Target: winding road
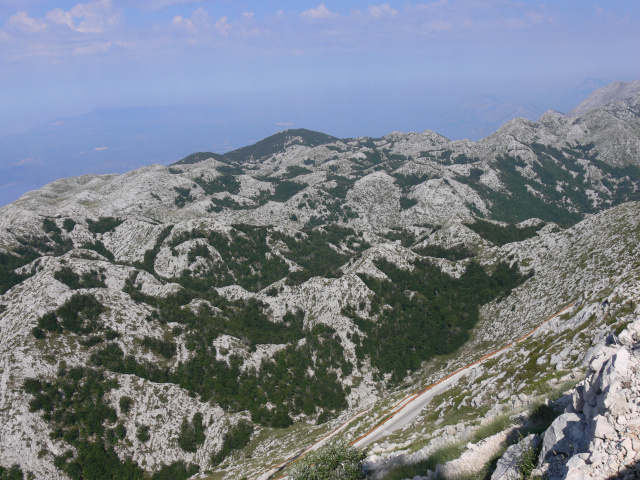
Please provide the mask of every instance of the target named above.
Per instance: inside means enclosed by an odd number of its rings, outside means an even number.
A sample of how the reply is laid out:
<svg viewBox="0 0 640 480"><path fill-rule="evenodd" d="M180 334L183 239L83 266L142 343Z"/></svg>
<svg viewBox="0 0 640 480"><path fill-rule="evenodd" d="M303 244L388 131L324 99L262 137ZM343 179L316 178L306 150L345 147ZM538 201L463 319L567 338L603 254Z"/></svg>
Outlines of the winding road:
<svg viewBox="0 0 640 480"><path fill-rule="evenodd" d="M521 342L533 334L543 325L574 306L575 301L546 319L538 326L523 336L503 347L487 354L475 361L462 367L438 381L413 394L408 395L384 413L381 420L372 428L350 443L357 448L364 448L394 431L410 424L433 398L445 391L471 368ZM352 417L337 428L294 456L273 467L258 478L258 480L266 480L303 456L310 451L318 449L330 439L347 427L351 421L369 411L363 410ZM273 480L285 478L283 475Z"/></svg>

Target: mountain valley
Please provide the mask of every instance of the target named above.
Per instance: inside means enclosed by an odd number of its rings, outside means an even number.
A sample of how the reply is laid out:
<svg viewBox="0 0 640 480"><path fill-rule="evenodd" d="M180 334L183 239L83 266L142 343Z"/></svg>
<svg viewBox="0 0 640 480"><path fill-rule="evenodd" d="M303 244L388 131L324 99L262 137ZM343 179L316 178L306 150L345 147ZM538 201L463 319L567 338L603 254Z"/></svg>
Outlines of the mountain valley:
<svg viewBox="0 0 640 480"><path fill-rule="evenodd" d="M636 359L640 335L640 81L603 87L566 116L549 110L536 122L516 118L482 141L451 141L431 131L342 139L303 129L288 130L224 155L199 151L167 167L153 164L122 175L90 175L58 180L0 209L0 473L40 479L99 479L276 478L311 445L335 435L353 443L402 407L410 396L456 372L412 418L369 444L365 467L372 478L484 478L506 470L509 458L537 448L542 453L528 473L553 478L592 478L632 475L640 454ZM574 421L593 433L593 441L562 450L559 421ZM609 452L628 440L622 456Z"/></svg>

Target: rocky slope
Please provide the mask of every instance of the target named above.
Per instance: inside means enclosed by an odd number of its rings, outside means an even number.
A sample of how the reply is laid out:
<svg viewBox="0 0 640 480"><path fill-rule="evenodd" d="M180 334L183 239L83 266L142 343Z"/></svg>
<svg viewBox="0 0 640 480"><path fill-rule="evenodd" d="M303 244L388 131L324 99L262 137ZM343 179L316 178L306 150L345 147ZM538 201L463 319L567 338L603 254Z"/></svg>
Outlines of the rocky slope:
<svg viewBox="0 0 640 480"><path fill-rule="evenodd" d="M16 465L38 478L93 478L92 468L128 478L187 478L196 474L213 478L254 478L362 410L369 409L343 431L353 439L375 424L392 401L522 336L563 306L578 301L570 316L550 322L530 338L471 371L409 427L372 449L371 468L384 473L394 461L411 464L446 440L471 435L478 425L510 410L525 409L550 386L578 378L586 348L618 325L601 312L601 296L621 306L629 295L639 270L640 200L640 98L636 95L611 104L595 105L573 119L546 113L539 122L515 120L480 142L451 141L432 132L390 134L382 138L339 139L307 130L289 130L229 154L196 153L170 167L150 166L121 175L89 176L58 180L0 210L0 466ZM430 449L411 457L401 450L427 441ZM595 337L583 333L587 326L596 330Z"/></svg>

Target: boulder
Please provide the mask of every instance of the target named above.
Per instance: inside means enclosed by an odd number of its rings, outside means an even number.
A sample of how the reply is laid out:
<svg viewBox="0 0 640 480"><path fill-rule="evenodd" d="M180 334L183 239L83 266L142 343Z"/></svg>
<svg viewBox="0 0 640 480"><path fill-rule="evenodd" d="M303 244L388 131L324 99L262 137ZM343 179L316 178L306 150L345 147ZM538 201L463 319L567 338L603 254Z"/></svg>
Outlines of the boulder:
<svg viewBox="0 0 640 480"><path fill-rule="evenodd" d="M539 446L541 439L538 435L531 434L523 439L518 443L509 447L503 455L497 462L496 469L492 475L490 480L518 480L522 479L521 468L523 464L523 456L526 457L529 452L534 452Z"/></svg>

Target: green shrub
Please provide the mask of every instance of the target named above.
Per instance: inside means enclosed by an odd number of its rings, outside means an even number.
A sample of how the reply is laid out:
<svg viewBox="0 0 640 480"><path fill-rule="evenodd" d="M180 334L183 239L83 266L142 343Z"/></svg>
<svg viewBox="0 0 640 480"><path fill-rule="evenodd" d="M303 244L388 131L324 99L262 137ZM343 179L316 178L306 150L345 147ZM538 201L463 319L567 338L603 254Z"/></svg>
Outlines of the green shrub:
<svg viewBox="0 0 640 480"><path fill-rule="evenodd" d="M120 411L125 414L129 413L130 410L133 405L133 399L127 396L123 396L119 399L119 403Z"/></svg>
<svg viewBox="0 0 640 480"><path fill-rule="evenodd" d="M465 451L465 447L457 443L452 443L438 448L430 454L428 458L414 464L401 466L391 470L384 478L387 480L402 480L408 478L412 478L416 476L426 476L429 470L435 471L438 464L443 465L449 461L457 459Z"/></svg>
<svg viewBox="0 0 640 480"><path fill-rule="evenodd" d="M252 425L244 421L240 421L237 425L224 435L223 440L223 444L220 450L212 455L211 461L214 466L220 464L229 455L236 450L240 450L246 446L249 442L254 429Z"/></svg>
<svg viewBox="0 0 640 480"><path fill-rule="evenodd" d="M184 451L196 453L198 447L203 444L206 439L205 431L205 427L203 424L203 417L201 412L195 413L191 422L185 417L182 422L180 434L178 438L178 444Z"/></svg>
<svg viewBox="0 0 640 480"><path fill-rule="evenodd" d="M193 476L199 472L199 466L194 464L187 465L181 461L176 461L169 465L163 466L159 471L154 473L151 477L151 480L185 480Z"/></svg>
<svg viewBox="0 0 640 480"><path fill-rule="evenodd" d="M101 241L97 240L94 242L89 242L82 245L81 248L95 251L106 258L112 262L115 260L114 254L109 251Z"/></svg>
<svg viewBox="0 0 640 480"><path fill-rule="evenodd" d="M505 430L513 425L513 421L509 417L508 415L501 415L496 417L486 424L479 427L473 434L471 442L476 443L482 440Z"/></svg>
<svg viewBox="0 0 640 480"><path fill-rule="evenodd" d="M477 218L474 224L464 224L485 239L499 246L514 242L518 242L533 237L537 235L537 231L541 229L545 224L520 228L514 225L509 225L503 226Z"/></svg>
<svg viewBox="0 0 640 480"><path fill-rule="evenodd" d="M94 234L103 234L116 228L125 221L124 220L112 217L101 217L97 220L86 219L89 231Z"/></svg>
<svg viewBox="0 0 640 480"><path fill-rule="evenodd" d="M80 275L76 274L69 266L65 266L54 273L54 278L70 287L71 289L90 288L106 288L105 280L105 276L94 270L91 270Z"/></svg>
<svg viewBox="0 0 640 480"><path fill-rule="evenodd" d="M412 249L418 254L424 256L429 256L437 258L444 258L453 262L474 256L473 252L463 245L459 245L448 249L438 245L428 245L426 246Z"/></svg>
<svg viewBox="0 0 640 480"><path fill-rule="evenodd" d="M62 232L60 228L59 228L54 220L49 218L45 218L43 221L43 229L46 233L50 233L60 235Z"/></svg>
<svg viewBox="0 0 640 480"><path fill-rule="evenodd" d="M69 218L65 218L65 219L63 222L63 228L68 232L69 232L73 231L74 227L75 227L76 223L73 219Z"/></svg>
<svg viewBox="0 0 640 480"><path fill-rule="evenodd" d="M150 427L145 425L139 425L137 428L136 438L141 442L145 443L146 442L151 438L151 436L149 432L150 431Z"/></svg>
<svg viewBox="0 0 640 480"><path fill-rule="evenodd" d="M400 200L400 206L402 210L406 210L416 205L417 205L418 202L419 201L413 198L409 198L401 195Z"/></svg>
<svg viewBox="0 0 640 480"><path fill-rule="evenodd" d="M366 475L363 472L363 462L366 457L366 453L358 451L357 449L348 445L346 441L337 439L332 439L324 446L316 451L309 452L296 462L289 472L289 477L293 480L358 480L365 479Z"/></svg>
<svg viewBox="0 0 640 480"><path fill-rule="evenodd" d="M176 344L172 341L159 339L145 336L141 343L144 346L149 348L156 353L167 359L170 359L176 354L177 350Z"/></svg>
<svg viewBox="0 0 640 480"><path fill-rule="evenodd" d="M10 468L7 468L0 466L0 480L24 480L24 475L19 465L14 465Z"/></svg>

